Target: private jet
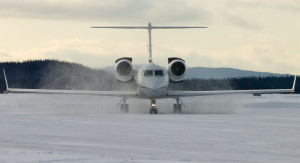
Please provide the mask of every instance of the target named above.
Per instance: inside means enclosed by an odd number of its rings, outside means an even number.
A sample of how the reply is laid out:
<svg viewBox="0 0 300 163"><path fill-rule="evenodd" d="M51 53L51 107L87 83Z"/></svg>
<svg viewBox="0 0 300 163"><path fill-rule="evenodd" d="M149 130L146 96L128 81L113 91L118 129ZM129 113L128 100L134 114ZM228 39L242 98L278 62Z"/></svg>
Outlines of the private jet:
<svg viewBox="0 0 300 163"><path fill-rule="evenodd" d="M147 26L96 26L90 28L101 28L124 29L141 29L148 30L149 40L149 63L142 66L136 70L133 66L131 57L126 57L120 58L115 61L114 74L117 80L121 82L136 82L138 88L134 91L102 91L80 90L64 90L42 89L31 89L13 88L9 88L4 68L3 71L6 84L6 92L11 93L30 93L53 94L77 94L90 95L113 96L121 97L120 110L123 113L129 113L129 106L126 102L127 99L132 98L141 98L150 100L150 114L157 114L158 112L156 101L157 99L168 98L172 98L176 100L176 102L173 106L173 113L179 114L183 112L182 106L184 105L180 97L199 96L217 95L236 94L259 94L282 93L286 93L295 92L296 74L294 79L292 89L275 89L253 90L233 90L211 91L179 91L167 90L169 83L175 83L183 81L187 72L187 66L184 59L173 57L168 58L168 66L165 68L154 63L152 59L152 44L151 35L152 29L174 29L197 28L206 28L208 27L194 26L152 26L150 22Z"/></svg>

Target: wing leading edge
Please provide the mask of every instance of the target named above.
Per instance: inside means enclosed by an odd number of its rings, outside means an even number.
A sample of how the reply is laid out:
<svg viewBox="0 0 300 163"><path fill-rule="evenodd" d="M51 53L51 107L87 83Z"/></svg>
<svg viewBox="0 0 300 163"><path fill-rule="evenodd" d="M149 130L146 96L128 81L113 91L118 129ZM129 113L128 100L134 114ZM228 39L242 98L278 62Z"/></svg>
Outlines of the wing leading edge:
<svg viewBox="0 0 300 163"><path fill-rule="evenodd" d="M9 93L26 93L45 94L65 94L90 95L108 96L125 97L138 97L138 92L136 91L100 91L82 90L64 90L46 89L28 89L12 88L8 88L7 91Z"/></svg>
<svg viewBox="0 0 300 163"><path fill-rule="evenodd" d="M292 88L290 89L272 89L254 90L233 90L215 91L168 91L166 95L168 97L179 97L196 96L202 96L217 95L236 94L262 94L281 93L293 93L295 90L296 78L296 74L295 76Z"/></svg>

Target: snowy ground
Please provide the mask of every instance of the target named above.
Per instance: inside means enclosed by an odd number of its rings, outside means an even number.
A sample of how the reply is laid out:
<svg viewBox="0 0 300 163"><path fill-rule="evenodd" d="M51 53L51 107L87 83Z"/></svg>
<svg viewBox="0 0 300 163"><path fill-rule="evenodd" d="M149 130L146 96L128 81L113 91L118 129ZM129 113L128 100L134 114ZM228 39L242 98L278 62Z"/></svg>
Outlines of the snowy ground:
<svg viewBox="0 0 300 163"><path fill-rule="evenodd" d="M149 100L128 99L131 111L128 115L120 114L117 105L119 98L91 96L8 94L0 94L0 162L97 162L120 163L156 163L219 162L300 162L300 95L264 95L260 97L254 97L250 95L232 96L219 96L182 98L186 105L185 114L179 115L170 114L174 100L157 100L160 115L148 115Z"/></svg>

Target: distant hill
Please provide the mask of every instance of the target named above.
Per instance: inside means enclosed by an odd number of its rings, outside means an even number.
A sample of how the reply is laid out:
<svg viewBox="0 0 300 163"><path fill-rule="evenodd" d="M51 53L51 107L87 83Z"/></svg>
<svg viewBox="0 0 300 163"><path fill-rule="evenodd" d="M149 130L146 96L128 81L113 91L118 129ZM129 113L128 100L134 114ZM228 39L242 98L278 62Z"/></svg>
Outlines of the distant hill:
<svg viewBox="0 0 300 163"><path fill-rule="evenodd" d="M232 68L215 68L195 67L190 67L192 68L188 68L186 79L212 79L210 78L217 79L235 78L246 77L261 77L276 76L280 76L284 74L281 74L272 73L264 72L258 72L245 70L241 70Z"/></svg>

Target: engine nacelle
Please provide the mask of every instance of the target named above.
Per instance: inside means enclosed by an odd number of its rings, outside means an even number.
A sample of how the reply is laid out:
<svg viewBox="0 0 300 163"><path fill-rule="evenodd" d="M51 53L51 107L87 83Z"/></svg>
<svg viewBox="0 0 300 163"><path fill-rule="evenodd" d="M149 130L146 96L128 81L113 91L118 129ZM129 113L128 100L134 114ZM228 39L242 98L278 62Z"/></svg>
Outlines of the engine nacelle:
<svg viewBox="0 0 300 163"><path fill-rule="evenodd" d="M183 60L179 58L169 58L169 63L167 69L168 74L169 76L170 82L179 82L183 81L184 78L186 74L186 71L187 67L184 61L185 60Z"/></svg>
<svg viewBox="0 0 300 163"><path fill-rule="evenodd" d="M119 81L124 82L128 82L133 81L134 77L134 71L132 63L132 58L121 58L117 60L116 59L116 63L114 67L114 72L115 76Z"/></svg>

